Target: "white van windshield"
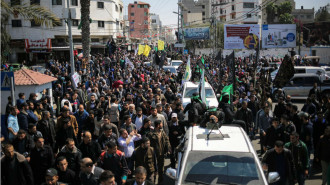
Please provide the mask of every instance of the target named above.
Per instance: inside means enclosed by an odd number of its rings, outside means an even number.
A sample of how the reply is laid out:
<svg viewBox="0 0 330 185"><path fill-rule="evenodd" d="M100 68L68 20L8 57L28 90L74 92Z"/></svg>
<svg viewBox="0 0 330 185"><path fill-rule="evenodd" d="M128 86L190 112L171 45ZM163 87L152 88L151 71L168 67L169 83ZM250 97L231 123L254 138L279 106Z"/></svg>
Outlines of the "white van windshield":
<svg viewBox="0 0 330 185"><path fill-rule="evenodd" d="M190 88L186 88L185 95L184 93L184 98L190 98L194 95L192 94L199 91L198 87L192 87ZM216 97L212 89L210 88L206 88L206 98L214 98Z"/></svg>
<svg viewBox="0 0 330 185"><path fill-rule="evenodd" d="M209 152L193 151L189 153L186 165L185 166L183 172L182 184L194 184L194 182L201 182L203 184L239 184L260 185L265 184L262 179L260 172L257 167L257 163L253 157L252 153L245 153L239 152L235 153L221 152Z"/></svg>

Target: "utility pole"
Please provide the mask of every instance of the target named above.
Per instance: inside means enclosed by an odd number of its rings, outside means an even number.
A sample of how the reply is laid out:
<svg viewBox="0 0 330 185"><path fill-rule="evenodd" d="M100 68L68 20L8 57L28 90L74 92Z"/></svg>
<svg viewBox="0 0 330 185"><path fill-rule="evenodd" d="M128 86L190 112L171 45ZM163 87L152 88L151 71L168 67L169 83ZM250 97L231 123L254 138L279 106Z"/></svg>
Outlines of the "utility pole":
<svg viewBox="0 0 330 185"><path fill-rule="evenodd" d="M70 58L71 72L71 76L74 75L75 69L74 61L73 50L72 32L72 23L70 7L70 0L67 0L68 12L68 17L67 21L68 25L69 43L70 51L69 50L70 54ZM85 55L84 57L86 57Z"/></svg>

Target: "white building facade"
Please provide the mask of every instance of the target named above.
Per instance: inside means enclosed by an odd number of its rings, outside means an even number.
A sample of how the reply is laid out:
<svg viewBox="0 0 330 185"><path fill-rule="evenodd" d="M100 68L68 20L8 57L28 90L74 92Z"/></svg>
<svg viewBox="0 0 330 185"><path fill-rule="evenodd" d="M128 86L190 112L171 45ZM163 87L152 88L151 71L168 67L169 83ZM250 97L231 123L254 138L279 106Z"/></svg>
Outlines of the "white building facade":
<svg viewBox="0 0 330 185"><path fill-rule="evenodd" d="M49 0L45 1L35 0L19 0L20 5L29 4L33 2L48 9L56 15L61 21L61 25L52 27L48 27L37 25L29 20L26 20L19 16L17 17L10 17L7 27L7 31L11 35L12 53L9 59L10 62L22 62L23 59L32 62L39 62L47 59L51 53L59 52L62 57L66 57L64 50L69 54L68 27L66 23L68 16L68 11L67 0ZM92 20L90 27L91 49L100 53L104 48L106 43L111 37L115 38L123 36L124 32L124 20L123 22L124 6L122 0L91 0L90 5L90 17ZM81 49L81 29L78 29L81 19L80 4L80 0L70 0L69 5L72 21L72 31L74 46L75 49ZM51 40L51 43L45 43L42 47L34 49L26 50L26 42L32 43L47 40ZM11 0L4 0L10 4L11 6Z"/></svg>
<svg viewBox="0 0 330 185"><path fill-rule="evenodd" d="M153 41L158 41L160 37L162 32L163 32L162 27L162 23L160 19L159 15L152 13L150 13L150 17L151 23L150 21L151 26L151 30L150 31L151 37Z"/></svg>

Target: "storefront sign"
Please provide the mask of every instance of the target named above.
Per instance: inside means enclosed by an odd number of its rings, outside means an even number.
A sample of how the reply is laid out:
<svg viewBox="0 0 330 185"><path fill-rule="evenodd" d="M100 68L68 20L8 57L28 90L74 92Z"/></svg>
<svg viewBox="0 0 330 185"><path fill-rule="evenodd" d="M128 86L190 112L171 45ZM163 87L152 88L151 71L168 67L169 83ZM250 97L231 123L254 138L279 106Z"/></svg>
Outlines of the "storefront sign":
<svg viewBox="0 0 330 185"><path fill-rule="evenodd" d="M25 39L25 48L27 52L40 53L44 53L43 51L49 52L48 51L52 49L51 40L50 38L47 39Z"/></svg>

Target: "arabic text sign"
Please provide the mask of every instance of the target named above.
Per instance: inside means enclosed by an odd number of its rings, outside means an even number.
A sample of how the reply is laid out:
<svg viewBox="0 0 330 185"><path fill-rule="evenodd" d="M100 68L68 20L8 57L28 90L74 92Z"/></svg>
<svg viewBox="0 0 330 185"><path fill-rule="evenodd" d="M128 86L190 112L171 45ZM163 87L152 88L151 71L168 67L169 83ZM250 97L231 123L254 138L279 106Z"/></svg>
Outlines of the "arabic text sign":
<svg viewBox="0 0 330 185"><path fill-rule="evenodd" d="M210 28L208 27L200 27L198 28L185 28L184 31L184 38L187 40L205 40L210 39Z"/></svg>
<svg viewBox="0 0 330 185"><path fill-rule="evenodd" d="M51 39L49 38L47 39L25 39L25 48L28 49L51 49Z"/></svg>
<svg viewBox="0 0 330 185"><path fill-rule="evenodd" d="M260 35L260 25L254 24L246 24L242 25L224 25L224 49L254 49L258 46Z"/></svg>
<svg viewBox="0 0 330 185"><path fill-rule="evenodd" d="M296 47L296 25L294 24L274 24L272 25L263 25L262 30L262 47L265 48L292 48Z"/></svg>

